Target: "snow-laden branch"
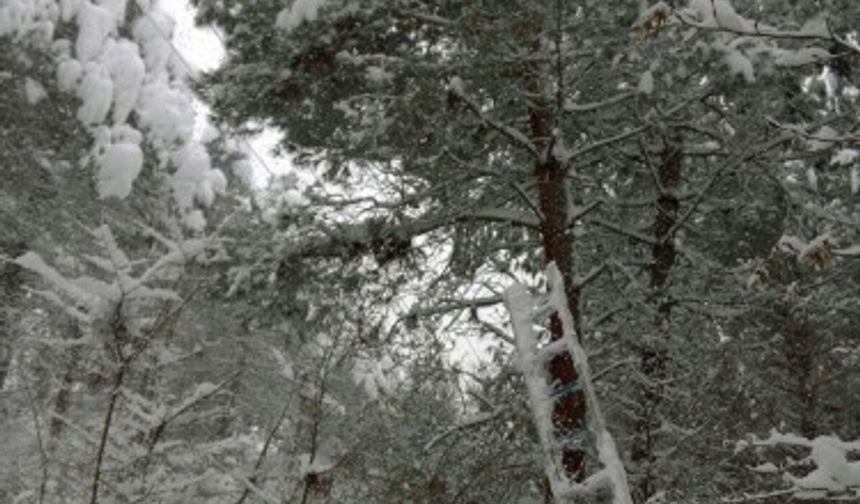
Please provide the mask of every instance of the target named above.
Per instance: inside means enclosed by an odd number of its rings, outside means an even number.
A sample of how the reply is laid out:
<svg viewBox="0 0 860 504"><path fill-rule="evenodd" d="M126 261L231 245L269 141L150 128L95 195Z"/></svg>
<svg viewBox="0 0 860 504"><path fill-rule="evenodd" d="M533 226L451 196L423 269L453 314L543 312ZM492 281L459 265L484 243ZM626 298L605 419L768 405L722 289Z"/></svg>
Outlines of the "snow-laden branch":
<svg viewBox="0 0 860 504"><path fill-rule="evenodd" d="M794 40L803 40L829 42L835 43L839 46L855 53L860 53L860 47L836 35L825 22L811 23L799 30L784 30L756 21L744 18L737 13L728 0L713 0L711 12L706 9L700 13L681 10L672 10L673 19L686 26L705 31L712 31L729 33L735 35L749 37Z"/></svg>
<svg viewBox="0 0 860 504"><path fill-rule="evenodd" d="M411 309L406 316L409 317L425 317L449 313L454 311L487 307L497 305L503 301L503 296L486 296L486 297L466 299L441 299L437 305L423 308L416 306Z"/></svg>
<svg viewBox="0 0 860 504"><path fill-rule="evenodd" d="M461 78L456 76L451 78L447 87L447 91L462 101L477 118L481 120L484 124L500 133L511 141L513 144L522 148L536 158L540 158L540 153L533 143L522 132L515 128L506 125L488 116L479 104L465 92L465 86Z"/></svg>
<svg viewBox="0 0 860 504"><path fill-rule="evenodd" d="M358 251L366 251L379 246L387 240L405 242L422 235L463 222L483 222L508 224L537 230L540 225L540 219L531 213L501 207L488 207L474 210L466 210L450 214L428 215L406 220L399 223L379 226L372 220L322 230L322 233L291 241L282 251L284 258L293 257L327 257L331 258L342 257Z"/></svg>
<svg viewBox="0 0 860 504"><path fill-rule="evenodd" d="M860 245L855 245L847 247L838 249L832 251L833 254L838 256L852 258L860 258Z"/></svg>
<svg viewBox="0 0 860 504"><path fill-rule="evenodd" d="M650 127L650 125L643 125L603 139L597 140L576 150L567 152L562 151L557 156L558 161L564 165L573 159L577 159L591 152L642 133Z"/></svg>
<svg viewBox="0 0 860 504"><path fill-rule="evenodd" d="M106 224L88 232L103 250L103 256L88 255L84 258L110 279L105 280L90 276L68 277L49 264L35 252L28 252L12 261L17 265L38 274L53 290L34 292L61 308L74 318L84 323L88 323L110 311L120 302L137 301L163 301L180 302L180 297L173 290L151 286L154 282L163 281L171 267L182 265L205 250L207 242L199 239L177 242L165 239L169 250L149 266L138 276L134 276L133 265L124 251L119 247L111 230Z"/></svg>
<svg viewBox="0 0 860 504"><path fill-rule="evenodd" d="M844 441L834 436L821 436L811 439L793 434L781 433L773 429L767 438L760 438L753 436L747 441L738 442L737 451L750 447L797 446L811 449L808 457L803 460L814 464L815 468L804 476L796 476L769 463L752 469L761 472L781 473L784 480L791 484L790 488L780 491L800 499L825 499L829 497L840 500L860 498L860 461L856 461L856 456L860 454L860 440ZM743 498L749 501L751 496L747 495Z"/></svg>

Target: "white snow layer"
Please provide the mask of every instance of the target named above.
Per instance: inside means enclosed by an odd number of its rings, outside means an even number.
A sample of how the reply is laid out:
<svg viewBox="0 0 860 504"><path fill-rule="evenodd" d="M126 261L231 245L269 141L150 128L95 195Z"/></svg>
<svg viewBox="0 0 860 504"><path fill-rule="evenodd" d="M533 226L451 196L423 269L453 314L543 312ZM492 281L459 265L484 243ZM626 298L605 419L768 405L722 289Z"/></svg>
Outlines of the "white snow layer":
<svg viewBox="0 0 860 504"><path fill-rule="evenodd" d="M29 104L36 104L42 101L47 95L45 88L37 81L29 77L26 77L24 86L26 99Z"/></svg>
<svg viewBox="0 0 860 504"><path fill-rule="evenodd" d="M688 11L692 12L698 22L704 26L711 27L718 27L740 32L749 31L753 28L753 23L738 14L729 0L691 0L688 6Z"/></svg>
<svg viewBox="0 0 860 504"><path fill-rule="evenodd" d="M753 66L751 61L746 55L735 49L729 49L725 54L723 59L729 70L732 75L741 75L747 83L755 82L755 78Z"/></svg>
<svg viewBox="0 0 860 504"><path fill-rule="evenodd" d="M0 35L36 35L57 55L56 86L61 91L75 93L80 100L77 117L89 130L96 142L91 158L98 164L97 186L100 197L127 198L143 165L142 134L124 125L131 115L135 115L147 144L154 147L162 168L173 162L176 170L170 181L176 202L185 215L186 225L200 229L206 224L202 212L193 208L194 203L210 206L217 195L226 191L226 179L221 171L213 169L204 148L194 140L196 114L192 95L182 81L183 75L175 58L171 40L175 25L171 17L150 0L137 0L137 6L144 12L137 19L127 20L129 0L0 0ZM291 24L314 19L323 1L298 0L290 11ZM48 97L44 84L27 78L23 85L28 103L34 104ZM74 42L65 39L53 40L55 22L76 22L78 30ZM118 30L128 20L133 40L119 37Z"/></svg>
<svg viewBox="0 0 860 504"><path fill-rule="evenodd" d="M116 29L116 20L113 14L108 10L86 1L78 13L77 20L79 30L75 48L77 58L84 62L94 60L102 51L104 45L112 31Z"/></svg>
<svg viewBox="0 0 860 504"><path fill-rule="evenodd" d="M654 89L654 79L651 70L646 70L641 76L639 82L637 86L637 90L641 93L646 94L651 94Z"/></svg>
<svg viewBox="0 0 860 504"><path fill-rule="evenodd" d="M131 192L133 183L139 174L143 166L143 152L138 145L131 143L119 143L108 146L99 160L100 168L97 183L98 192L101 198L114 197L122 199L127 197Z"/></svg>
<svg viewBox="0 0 860 504"><path fill-rule="evenodd" d="M860 495L860 462L849 460L849 453L860 454L860 440L852 441L844 441L834 436L821 436L811 439L792 434L785 434L772 430L767 438L761 439L753 437L751 442L740 442L738 448L742 449L749 445L762 446L790 445L812 448L807 460L815 464L815 468L805 476L797 477L787 473L783 474L784 479L793 485L794 496L799 499L823 498L829 492L837 495L846 494Z"/></svg>
<svg viewBox="0 0 860 504"><path fill-rule="evenodd" d="M326 0L295 0L292 6L284 9L280 11L276 19L275 26L282 29L289 31L293 30L306 21L314 21L318 16L319 10L326 2Z"/></svg>
<svg viewBox="0 0 860 504"><path fill-rule="evenodd" d="M111 106L114 85L107 69L100 63L92 61L86 64L84 77L78 88L77 94L81 100L81 104L78 110L77 117L84 125L95 126L105 121Z"/></svg>
<svg viewBox="0 0 860 504"><path fill-rule="evenodd" d="M155 8L151 10L147 15L140 18L135 22L132 32L135 39L139 44L147 70L152 73L160 73L165 72L172 54L172 49L170 42L175 25L174 21L163 10Z"/></svg>
<svg viewBox="0 0 860 504"><path fill-rule="evenodd" d="M852 488L860 486L860 462L849 462L847 456L850 446L833 436L820 436L811 441L812 449L809 457L815 464L816 468L804 477L796 478L786 475L787 479L801 489L837 492L844 492Z"/></svg>
<svg viewBox="0 0 860 504"><path fill-rule="evenodd" d="M65 59L59 63L57 70L57 80L59 89L64 92L71 92L77 89L83 75L83 67L79 61L75 59Z"/></svg>
<svg viewBox="0 0 860 504"><path fill-rule="evenodd" d="M143 60L140 58L138 46L130 40L121 39L110 47L106 55L106 65L114 83L113 123L120 124L125 122L137 102L140 91L146 71Z"/></svg>

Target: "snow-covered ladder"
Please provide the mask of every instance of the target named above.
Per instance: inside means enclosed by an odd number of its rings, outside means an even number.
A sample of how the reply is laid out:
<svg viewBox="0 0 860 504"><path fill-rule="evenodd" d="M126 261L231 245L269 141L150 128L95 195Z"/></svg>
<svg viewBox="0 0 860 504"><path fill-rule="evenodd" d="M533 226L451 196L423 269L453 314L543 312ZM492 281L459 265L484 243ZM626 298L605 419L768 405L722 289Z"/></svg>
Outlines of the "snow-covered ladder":
<svg viewBox="0 0 860 504"><path fill-rule="evenodd" d="M607 430L592 383L586 354L575 334L573 319L568 307L561 274L555 264L551 263L547 269L548 296L540 299L533 298L524 286L516 283L506 290L504 300L510 315L515 336L520 367L526 381L534 420L539 435L546 471L556 503L562 504L578 496L589 494L602 487L610 488L613 495L613 504L632 504L625 471L612 437ZM594 436L599 459L603 467L580 483L571 481L565 474L561 462L562 443L566 440L556 439L552 422L553 398L549 383L546 369L549 358L561 351L569 351L579 376L579 383L585 395L589 433ZM557 314L563 326L562 339L540 348L534 325L546 319L550 314Z"/></svg>

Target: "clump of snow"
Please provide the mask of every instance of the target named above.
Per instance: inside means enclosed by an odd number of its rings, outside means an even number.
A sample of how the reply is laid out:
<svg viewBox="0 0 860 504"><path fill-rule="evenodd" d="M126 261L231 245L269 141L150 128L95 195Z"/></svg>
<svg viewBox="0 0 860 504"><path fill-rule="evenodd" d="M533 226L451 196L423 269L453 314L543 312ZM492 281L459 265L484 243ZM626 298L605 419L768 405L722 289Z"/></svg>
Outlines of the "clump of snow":
<svg viewBox="0 0 860 504"><path fill-rule="evenodd" d="M654 86L654 79L651 70L648 70L641 75L637 88L640 93L649 95L653 92Z"/></svg>
<svg viewBox="0 0 860 504"><path fill-rule="evenodd" d="M704 25L711 26L715 26L713 13L713 9L709 0L691 0L685 10L688 13L693 16L696 21Z"/></svg>
<svg viewBox="0 0 860 504"><path fill-rule="evenodd" d="M798 66L815 63L829 59L831 55L828 51L817 47L803 48L797 50L779 50L774 61L775 64L781 66Z"/></svg>
<svg viewBox="0 0 860 504"><path fill-rule="evenodd" d="M161 9L153 8L146 15L141 17L135 22L132 32L134 38L140 46L144 61L148 71L156 74L165 72L172 54L172 48L169 41L176 23Z"/></svg>
<svg viewBox="0 0 860 504"><path fill-rule="evenodd" d="M76 17L81 7L85 0L59 0L60 14L61 18L64 22L68 22Z"/></svg>
<svg viewBox="0 0 860 504"><path fill-rule="evenodd" d="M12 0L4 3L0 10L0 35L5 35L18 32L22 27L30 23L32 19L32 5L29 5L29 2L17 0Z"/></svg>
<svg viewBox="0 0 860 504"><path fill-rule="evenodd" d="M771 473L775 473L779 470L777 466L771 462L767 462L762 464L761 464L752 468L754 472L762 473L766 474Z"/></svg>
<svg viewBox="0 0 860 504"><path fill-rule="evenodd" d="M111 14L115 23L118 25L123 23L125 19L127 0L96 0L96 3L101 6Z"/></svg>
<svg viewBox="0 0 860 504"><path fill-rule="evenodd" d="M41 20L36 22L31 26L29 28L29 33L36 43L45 46L49 46L54 36L55 26L53 22L46 20Z"/></svg>
<svg viewBox="0 0 860 504"><path fill-rule="evenodd" d="M65 59L59 63L57 69L57 78L58 86L61 91L70 92L77 89L83 75L83 67L79 61L75 59Z"/></svg>
<svg viewBox="0 0 860 504"><path fill-rule="evenodd" d="M811 441L812 448L809 458L816 466L814 470L805 476L797 478L786 473L786 479L802 490L808 490L838 492L845 492L860 485L860 462L848 462L847 453L852 449L850 445L833 436L820 436Z"/></svg>
<svg viewBox="0 0 860 504"><path fill-rule="evenodd" d="M127 39L121 39L112 44L106 54L105 63L114 85L113 102L113 120L115 124L124 123L137 102L140 91L146 71L144 63L140 57L137 44Z"/></svg>
<svg viewBox="0 0 860 504"><path fill-rule="evenodd" d="M833 165L843 165L841 166L849 165L855 162L860 155L860 151L850 148L844 148L838 151L831 159L830 164Z"/></svg>
<svg viewBox="0 0 860 504"><path fill-rule="evenodd" d="M87 62L96 59L101 52L105 42L116 27L116 21L114 16L108 9L86 2L77 13L78 35L75 47L77 58L83 62Z"/></svg>
<svg viewBox="0 0 860 504"><path fill-rule="evenodd" d="M706 27L710 27L714 28L719 27L734 31L750 31L754 24L738 14L729 0L691 0L686 10L691 13L697 22Z"/></svg>
<svg viewBox="0 0 860 504"><path fill-rule="evenodd" d="M81 104L78 110L77 116L80 121L87 125L95 125L103 123L106 118L111 106L113 93L113 82L107 70L102 64L95 62L88 62L85 68L85 75L77 91L78 96L81 100Z"/></svg>
<svg viewBox="0 0 860 504"><path fill-rule="evenodd" d="M465 96L465 85L462 79L459 76L455 75L449 79L447 87L448 90L456 95L461 96Z"/></svg>
<svg viewBox="0 0 860 504"><path fill-rule="evenodd" d="M113 127L110 132L111 137L115 143L127 143L140 144L143 140L143 136L141 132L132 127L125 124L120 124Z"/></svg>
<svg viewBox="0 0 860 504"><path fill-rule="evenodd" d="M378 85L382 85L388 82L392 79L393 75L391 73L380 67L374 66L368 66L366 69L366 78L371 84Z"/></svg>
<svg viewBox="0 0 860 504"><path fill-rule="evenodd" d="M832 127L826 126L822 126L813 134L811 139L808 142L808 148L812 151L817 151L827 149L833 146L834 141L839 137L838 133Z"/></svg>
<svg viewBox="0 0 860 504"><path fill-rule="evenodd" d="M805 241L798 237L793 235L782 235L778 241L776 247L783 252L793 255L799 254L807 245Z"/></svg>
<svg viewBox="0 0 860 504"><path fill-rule="evenodd" d="M191 208L196 197L205 197L200 194L200 187L207 179L207 175L211 168L211 160L205 149L200 144L189 144L175 155L174 162L178 168L171 178L170 182L176 202L182 208Z"/></svg>
<svg viewBox="0 0 860 504"><path fill-rule="evenodd" d="M97 180L98 193L101 198L114 197L124 199L131 193L133 183L143 168L143 152L138 145L131 143L117 143L107 147L104 153L98 160L100 168Z"/></svg>
<svg viewBox="0 0 860 504"><path fill-rule="evenodd" d="M809 187L812 191L818 191L818 177L814 167L809 167L806 172L807 180Z"/></svg>
<svg viewBox="0 0 860 504"><path fill-rule="evenodd" d="M806 21L801 28L800 33L812 37L828 37L832 35L826 17L822 15L817 15Z"/></svg>
<svg viewBox="0 0 860 504"><path fill-rule="evenodd" d="M194 113L193 104L189 96L173 86L165 78L157 78L144 84L141 91L137 110L141 125L147 130L149 139L157 149L167 150L178 145L191 138L194 130Z"/></svg>
<svg viewBox="0 0 860 504"><path fill-rule="evenodd" d="M29 104L37 104L47 97L47 92L41 83L27 76L24 83L25 98Z"/></svg>
<svg viewBox="0 0 860 504"><path fill-rule="evenodd" d="M50 45L50 49L53 54L57 57L58 61L63 61L72 57L72 43L69 39L63 38L58 39L52 41Z"/></svg>
<svg viewBox="0 0 860 504"><path fill-rule="evenodd" d="M755 76L753 66L751 61L746 55L735 49L730 49L724 54L723 61L727 66L731 75L741 75L747 83L751 83L755 82Z"/></svg>
<svg viewBox="0 0 860 504"><path fill-rule="evenodd" d="M254 172L253 167L249 161L245 159L241 159L232 163L231 167L233 174L237 176L249 186L253 183Z"/></svg>
<svg viewBox="0 0 860 504"><path fill-rule="evenodd" d="M735 31L743 31L749 28L749 22L743 18L738 14L729 0L712 0L711 2L713 11L715 15L717 23L720 27Z"/></svg>
<svg viewBox="0 0 860 504"><path fill-rule="evenodd" d="M275 27L290 31L307 21L313 21L317 19L320 8L325 4L327 0L295 0L291 6L280 11L275 22Z"/></svg>

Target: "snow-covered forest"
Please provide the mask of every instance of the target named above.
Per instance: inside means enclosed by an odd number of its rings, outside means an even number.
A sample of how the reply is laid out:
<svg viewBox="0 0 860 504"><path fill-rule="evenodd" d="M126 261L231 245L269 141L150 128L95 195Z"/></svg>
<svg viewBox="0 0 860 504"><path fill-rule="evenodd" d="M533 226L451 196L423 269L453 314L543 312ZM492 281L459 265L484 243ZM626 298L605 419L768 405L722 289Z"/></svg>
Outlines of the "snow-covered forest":
<svg viewBox="0 0 860 504"><path fill-rule="evenodd" d="M198 71L177 48L178 25L168 12L182 0L0 0L0 504L389 503L490 504L796 502L860 501L860 69L860 2L849 0L190 0L200 29L215 35L226 55L212 71ZM259 152L247 140L260 132L280 138L274 152ZM266 175L272 157L290 168Z"/></svg>

